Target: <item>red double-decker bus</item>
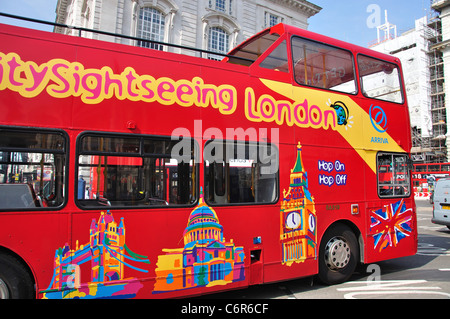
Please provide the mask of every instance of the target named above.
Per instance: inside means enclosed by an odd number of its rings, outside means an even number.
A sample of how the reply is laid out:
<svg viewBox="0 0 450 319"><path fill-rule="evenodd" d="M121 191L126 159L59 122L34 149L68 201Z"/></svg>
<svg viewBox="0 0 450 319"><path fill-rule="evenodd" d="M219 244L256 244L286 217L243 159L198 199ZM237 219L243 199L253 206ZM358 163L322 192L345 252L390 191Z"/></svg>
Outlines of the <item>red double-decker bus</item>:
<svg viewBox="0 0 450 319"><path fill-rule="evenodd" d="M252 285L316 275L328 285L348 281L358 263L370 263L415 254L418 243L409 151L411 147L410 122L399 59L290 26L280 24L259 33L238 46L220 61L21 28L0 24L0 290L1 298L167 298L205 294Z"/></svg>
<svg viewBox="0 0 450 319"><path fill-rule="evenodd" d="M428 199L432 200L432 195L434 191L434 185L436 181L442 178L450 177L450 163L418 163L414 165L412 175L413 185L413 189L415 193L416 198Z"/></svg>

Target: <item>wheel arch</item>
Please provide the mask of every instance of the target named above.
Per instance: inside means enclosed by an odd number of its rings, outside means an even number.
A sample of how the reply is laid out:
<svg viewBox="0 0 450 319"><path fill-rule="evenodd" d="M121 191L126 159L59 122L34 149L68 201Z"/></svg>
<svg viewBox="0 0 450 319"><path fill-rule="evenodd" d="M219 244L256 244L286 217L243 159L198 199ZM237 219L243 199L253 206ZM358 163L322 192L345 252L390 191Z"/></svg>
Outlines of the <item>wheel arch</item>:
<svg viewBox="0 0 450 319"><path fill-rule="evenodd" d="M359 261L360 263L364 263L364 246L365 244L362 232L361 231L357 225L351 221L347 219L341 219L335 221L326 227L323 232L321 236L320 240L318 244L320 246L323 237L328 230L338 226L338 225L342 225L346 226L352 230L356 237L358 242L359 252Z"/></svg>
<svg viewBox="0 0 450 319"><path fill-rule="evenodd" d="M32 269L29 265L20 255L13 251L3 246L0 246L0 255L8 255L12 257L18 262L19 262L22 267L28 272L29 276L29 277L32 281L32 285L34 286L35 299L37 297L36 280L35 274L34 273Z"/></svg>

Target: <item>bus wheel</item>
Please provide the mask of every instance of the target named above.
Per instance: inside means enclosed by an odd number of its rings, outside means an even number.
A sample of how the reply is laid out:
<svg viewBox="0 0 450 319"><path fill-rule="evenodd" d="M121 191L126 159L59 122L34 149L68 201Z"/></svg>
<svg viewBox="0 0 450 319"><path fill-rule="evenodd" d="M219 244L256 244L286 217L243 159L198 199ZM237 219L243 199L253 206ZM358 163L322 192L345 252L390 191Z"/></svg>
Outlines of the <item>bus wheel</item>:
<svg viewBox="0 0 450 319"><path fill-rule="evenodd" d="M352 230L349 227L339 224L327 230L322 239L319 252L319 271L318 275L320 280L324 283L330 285L341 283L349 279L355 270L359 259L359 249L356 237Z"/></svg>
<svg viewBox="0 0 450 319"><path fill-rule="evenodd" d="M35 293L33 281L25 266L14 257L8 254L0 254L0 299L31 299L35 297Z"/></svg>

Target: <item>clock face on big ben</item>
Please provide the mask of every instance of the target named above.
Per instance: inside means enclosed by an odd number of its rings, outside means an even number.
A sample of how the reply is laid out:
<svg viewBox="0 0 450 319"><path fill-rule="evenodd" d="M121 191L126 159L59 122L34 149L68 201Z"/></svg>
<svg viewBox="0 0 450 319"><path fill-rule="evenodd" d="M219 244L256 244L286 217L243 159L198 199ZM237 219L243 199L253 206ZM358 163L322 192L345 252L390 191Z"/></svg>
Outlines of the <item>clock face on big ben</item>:
<svg viewBox="0 0 450 319"><path fill-rule="evenodd" d="M299 212L298 211L294 211L289 213L286 215L285 223L285 226L286 228L291 230L299 228L301 224L301 216Z"/></svg>
<svg viewBox="0 0 450 319"><path fill-rule="evenodd" d="M312 231L310 232L315 233L316 223L316 219L314 215L313 214L309 214L308 223L308 227L309 231Z"/></svg>

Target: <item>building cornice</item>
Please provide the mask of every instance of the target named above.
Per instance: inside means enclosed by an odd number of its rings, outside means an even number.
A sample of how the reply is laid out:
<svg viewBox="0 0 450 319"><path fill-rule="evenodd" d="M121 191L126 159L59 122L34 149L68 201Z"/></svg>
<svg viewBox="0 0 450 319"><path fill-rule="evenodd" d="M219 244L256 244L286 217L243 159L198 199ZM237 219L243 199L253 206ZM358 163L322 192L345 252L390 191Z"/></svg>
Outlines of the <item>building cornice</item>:
<svg viewBox="0 0 450 319"><path fill-rule="evenodd" d="M64 23L66 18L68 2L67 0L58 0L57 3L57 5L55 11L56 15L55 22L60 23Z"/></svg>
<svg viewBox="0 0 450 319"><path fill-rule="evenodd" d="M320 12L322 8L308 1L304 0L270 0L270 1L278 4L283 5L297 12L304 13L306 14L308 18Z"/></svg>

